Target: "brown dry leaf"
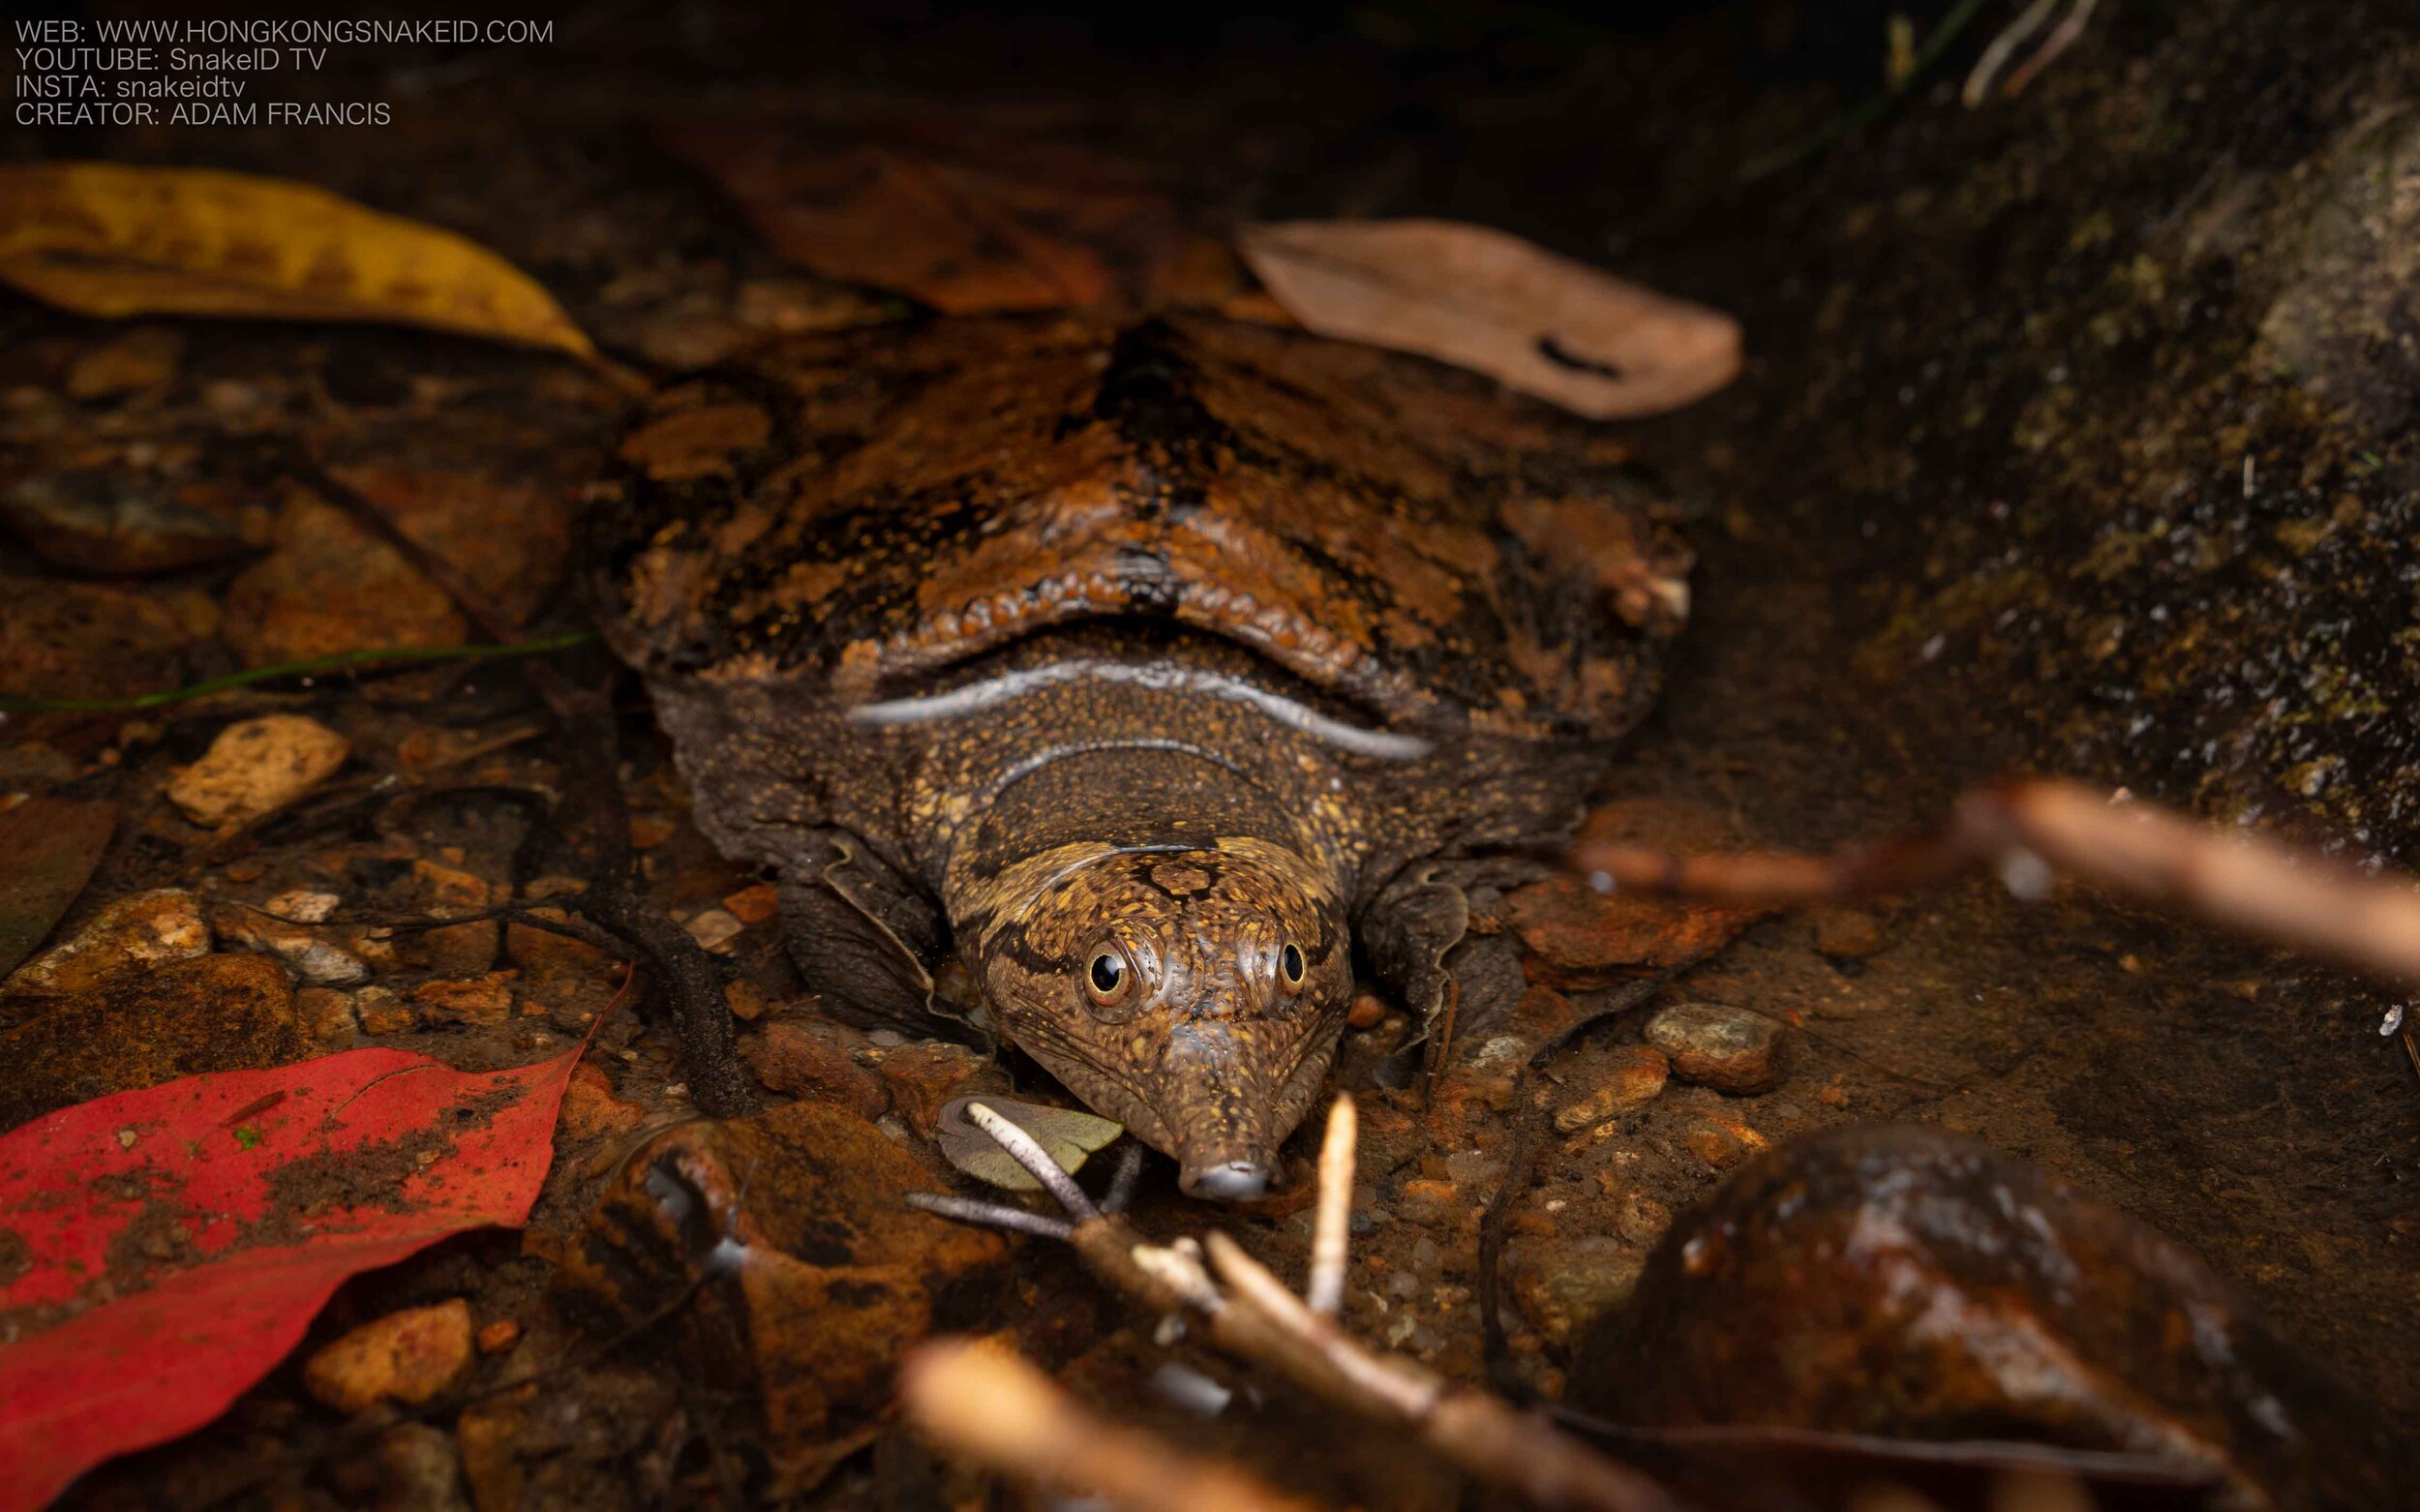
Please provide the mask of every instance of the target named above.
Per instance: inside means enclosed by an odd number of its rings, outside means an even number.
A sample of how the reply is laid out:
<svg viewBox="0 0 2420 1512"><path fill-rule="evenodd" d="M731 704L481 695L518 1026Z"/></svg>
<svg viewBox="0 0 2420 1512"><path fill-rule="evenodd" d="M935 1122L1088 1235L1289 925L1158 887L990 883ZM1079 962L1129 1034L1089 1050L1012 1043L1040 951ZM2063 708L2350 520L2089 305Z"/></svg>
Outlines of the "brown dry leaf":
<svg viewBox="0 0 2420 1512"><path fill-rule="evenodd" d="M592 346L539 284L462 236L376 211L305 184L209 169L148 167L103 163L0 164L0 279L33 296L80 314L111 318L163 314L310 320L388 321L550 348L594 360Z"/></svg>
<svg viewBox="0 0 2420 1512"><path fill-rule="evenodd" d="M672 144L716 181L780 254L822 277L899 290L949 315L969 315L1073 307L1146 298L1184 242L1173 207L1127 165L1056 144L877 128L837 133L800 126L684 127L671 134Z"/></svg>
<svg viewBox="0 0 2420 1512"><path fill-rule="evenodd" d="M1407 220L1379 222L1293 222L1246 227L1238 238L1246 259L1281 304L1303 325L1320 334L1420 353L1480 372L1591 419L1613 419L1656 414L1701 399L1730 382L1741 363L1738 323L1716 311L1665 295L1550 253L1509 233L1455 222Z"/></svg>

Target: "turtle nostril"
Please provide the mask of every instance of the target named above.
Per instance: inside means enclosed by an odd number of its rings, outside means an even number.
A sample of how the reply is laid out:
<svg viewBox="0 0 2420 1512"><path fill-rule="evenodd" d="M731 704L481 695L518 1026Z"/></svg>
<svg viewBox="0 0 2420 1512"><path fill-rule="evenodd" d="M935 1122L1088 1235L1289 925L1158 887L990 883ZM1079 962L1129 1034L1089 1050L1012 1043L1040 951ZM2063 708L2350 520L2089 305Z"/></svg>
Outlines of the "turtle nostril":
<svg viewBox="0 0 2420 1512"><path fill-rule="evenodd" d="M1223 1201L1251 1200L1264 1195L1269 1189L1269 1175L1265 1165L1237 1160L1200 1171L1186 1171L1180 1178L1180 1188L1189 1195Z"/></svg>

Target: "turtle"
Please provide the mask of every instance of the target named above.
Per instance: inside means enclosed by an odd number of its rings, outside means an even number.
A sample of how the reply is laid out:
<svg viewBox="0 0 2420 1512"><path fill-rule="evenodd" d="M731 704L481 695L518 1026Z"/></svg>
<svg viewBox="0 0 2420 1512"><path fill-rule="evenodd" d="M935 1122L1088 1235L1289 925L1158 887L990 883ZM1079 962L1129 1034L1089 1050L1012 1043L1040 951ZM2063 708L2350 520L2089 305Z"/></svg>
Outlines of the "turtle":
<svg viewBox="0 0 2420 1512"><path fill-rule="evenodd" d="M837 1017L921 1033L964 1027L1017 1047L1087 1105L1176 1160L1185 1194L1237 1201L1271 1190L1282 1142L1318 1100L1363 973L1427 1026L1452 1002L1451 956L1471 928L1469 890L1518 881L1575 830L1617 744L1649 709L1687 614L1690 557L1672 499L1617 435L1435 361L1215 314L957 316L783 338L659 390L619 444L629 476L599 516L590 578L607 643L643 676L709 838L775 876L784 941L805 983Z"/></svg>

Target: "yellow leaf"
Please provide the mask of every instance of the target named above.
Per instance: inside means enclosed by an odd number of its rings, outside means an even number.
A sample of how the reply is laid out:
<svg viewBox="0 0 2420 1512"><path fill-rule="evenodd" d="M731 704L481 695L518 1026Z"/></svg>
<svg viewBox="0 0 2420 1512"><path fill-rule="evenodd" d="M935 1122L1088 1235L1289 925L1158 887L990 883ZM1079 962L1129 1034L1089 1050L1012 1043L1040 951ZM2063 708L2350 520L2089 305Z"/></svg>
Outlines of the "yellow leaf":
<svg viewBox="0 0 2420 1512"><path fill-rule="evenodd" d="M539 284L461 235L375 211L310 185L218 170L72 163L0 165L0 280L71 312L105 318L161 315L398 322L596 357L590 342Z"/></svg>
<svg viewBox="0 0 2420 1512"><path fill-rule="evenodd" d="M1036 1104L993 1094L953 1099L939 1113L934 1136L943 1154L955 1167L992 1186L1019 1192L1040 1191L1040 1183L965 1114L966 1105L979 1101L1030 1134L1070 1174L1081 1168L1090 1155L1115 1141L1126 1131L1118 1124L1084 1111Z"/></svg>
<svg viewBox="0 0 2420 1512"><path fill-rule="evenodd" d="M1245 258L1286 311L1313 332L1433 356L1479 372L1592 419L1626 418L1661 412L1708 396L1730 381L1740 366L1739 327L1720 312L1655 292L1492 228L1442 221L1293 222L1247 227L1238 239Z"/></svg>

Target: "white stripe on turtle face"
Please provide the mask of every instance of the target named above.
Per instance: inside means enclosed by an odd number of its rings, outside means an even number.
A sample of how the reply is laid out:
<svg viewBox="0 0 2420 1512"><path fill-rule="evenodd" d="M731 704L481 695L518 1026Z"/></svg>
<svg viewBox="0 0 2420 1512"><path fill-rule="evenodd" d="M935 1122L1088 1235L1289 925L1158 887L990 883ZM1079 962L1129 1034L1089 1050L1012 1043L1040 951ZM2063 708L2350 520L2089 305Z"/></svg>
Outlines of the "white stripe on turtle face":
<svg viewBox="0 0 2420 1512"><path fill-rule="evenodd" d="M1431 741L1419 737L1351 725L1243 679L1160 661L1142 663L1075 659L1007 672L940 693L860 705L849 711L850 721L884 728L944 720L979 712L1041 688L1087 680L1131 684L1150 691L1196 693L1244 704L1294 730L1357 754L1390 760L1417 760L1432 751Z"/></svg>

